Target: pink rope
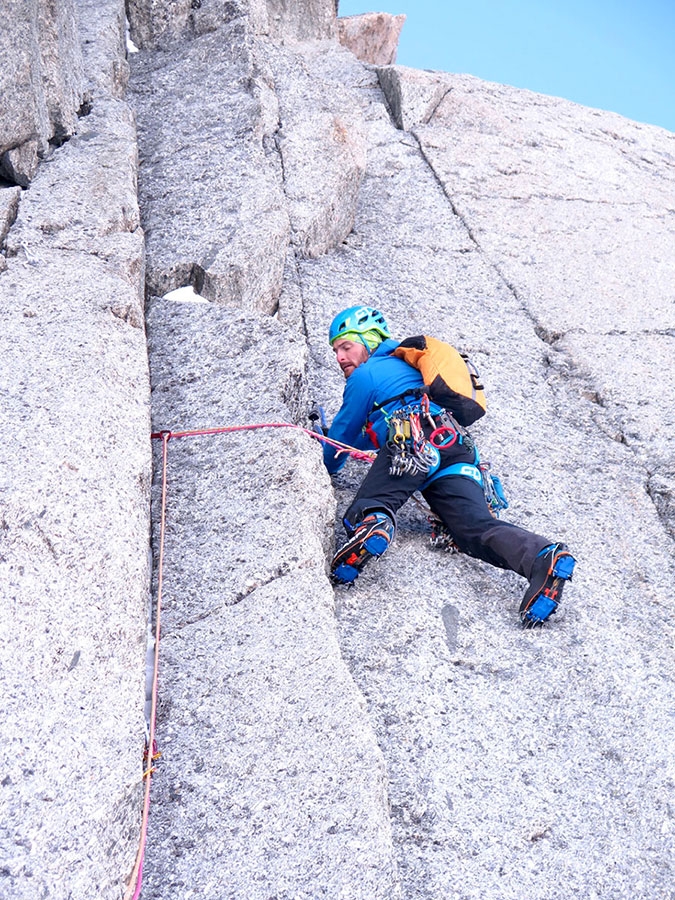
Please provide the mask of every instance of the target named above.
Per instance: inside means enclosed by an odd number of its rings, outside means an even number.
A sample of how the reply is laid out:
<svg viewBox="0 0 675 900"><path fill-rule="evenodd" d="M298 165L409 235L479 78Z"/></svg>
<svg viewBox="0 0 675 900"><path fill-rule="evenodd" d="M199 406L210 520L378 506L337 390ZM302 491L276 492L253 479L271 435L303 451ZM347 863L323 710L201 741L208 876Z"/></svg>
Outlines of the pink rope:
<svg viewBox="0 0 675 900"><path fill-rule="evenodd" d="M158 592L156 608L155 646L149 731L147 751L147 768L144 773L145 785L140 844L135 862L123 900L137 900L141 894L143 866L147 837L150 802L150 790L153 770L153 759L157 756L155 740L158 685L159 646L160 640L166 518L167 479L168 459L168 443L170 439L197 436L206 436L267 428L291 428L302 432L337 449L338 453L347 453L354 458L372 462L375 454L371 452L363 452L298 425L287 423L262 423L255 424L174 432L164 431L152 433L150 439L163 441L162 460L162 483L160 529L158 573Z"/></svg>
<svg viewBox="0 0 675 900"><path fill-rule="evenodd" d="M347 453L353 458L371 462L375 455L375 451L361 451L349 445L339 442L299 425L281 422L283 423L263 423L182 431L164 431L151 433L151 439L163 439L166 434L171 438L180 438L194 436L201 436L271 428L289 428L298 430L321 442L337 448L338 453Z"/></svg>

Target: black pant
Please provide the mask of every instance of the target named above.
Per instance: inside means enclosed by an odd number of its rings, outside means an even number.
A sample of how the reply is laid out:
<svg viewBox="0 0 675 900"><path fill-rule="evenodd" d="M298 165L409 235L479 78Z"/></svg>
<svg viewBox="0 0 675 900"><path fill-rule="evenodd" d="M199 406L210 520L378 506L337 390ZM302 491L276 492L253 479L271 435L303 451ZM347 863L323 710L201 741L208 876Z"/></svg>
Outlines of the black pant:
<svg viewBox="0 0 675 900"><path fill-rule="evenodd" d="M468 477L459 475L439 477L421 492L432 509L448 529L462 552L501 568L512 570L529 579L535 558L551 541L517 526L495 519L489 511L482 488ZM348 532L352 532L368 512L382 511L394 518L397 511L427 479L426 473L396 477L389 474L389 455L387 449L382 448L363 481L343 520ZM474 453L455 443L451 448L441 450L441 469L453 464L474 461Z"/></svg>

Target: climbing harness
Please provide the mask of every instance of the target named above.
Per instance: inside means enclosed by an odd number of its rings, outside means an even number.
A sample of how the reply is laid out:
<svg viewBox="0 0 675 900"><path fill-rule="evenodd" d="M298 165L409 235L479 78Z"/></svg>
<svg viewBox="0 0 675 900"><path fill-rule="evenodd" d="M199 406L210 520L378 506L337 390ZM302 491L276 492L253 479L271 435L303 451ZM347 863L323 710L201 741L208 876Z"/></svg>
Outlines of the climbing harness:
<svg viewBox="0 0 675 900"><path fill-rule="evenodd" d="M351 446L328 438L323 434L294 424L282 423L265 423L181 431L166 430L150 433L151 440L162 440L162 478L157 589L157 597L155 609L154 654L150 712L146 742L143 755L143 778L145 783L140 842L136 858L124 896L124 900L138 900L141 891L144 855L147 841L151 781L155 768L153 764L161 755L158 751L155 737L158 694L158 674L161 622L166 524L168 455L168 444L171 439L222 434L271 428L290 428L304 433L335 448L336 455L344 453L361 460L372 461L377 453L370 451L362 452Z"/></svg>
<svg viewBox="0 0 675 900"><path fill-rule="evenodd" d="M502 510L508 508L509 504L506 498L501 480L498 476L490 473L490 462L480 462L475 466L468 464L460 464L443 469L441 474L457 474L473 478L476 482L481 484L489 510L494 517L498 518ZM430 539L430 544L432 548L447 552L455 553L460 551L451 533L439 517L431 513L426 517L431 528Z"/></svg>
<svg viewBox="0 0 675 900"><path fill-rule="evenodd" d="M486 461L481 461L477 450L473 444L474 456L474 461L456 463L445 467L432 474L423 486L423 489L438 479L449 476L461 476L470 479L480 486L483 490L487 504L493 516L498 517L500 512L509 506L500 477L491 473L491 464Z"/></svg>
<svg viewBox="0 0 675 900"><path fill-rule="evenodd" d="M395 477L425 473L429 478L424 487L438 478L453 475L458 475L470 478L482 487L489 510L496 518L508 505L500 477L491 474L489 462L481 462L474 440L468 432L448 410L442 410L432 416L428 394L422 392L417 398L389 413L383 412L388 428L386 447L390 457L389 474ZM474 463L463 462L440 468L440 450L452 447L458 440L468 452L474 451ZM445 527L441 525L432 532L432 546L445 546L447 540L443 532ZM433 429L427 438L424 433L423 420ZM378 404L379 408L386 404Z"/></svg>

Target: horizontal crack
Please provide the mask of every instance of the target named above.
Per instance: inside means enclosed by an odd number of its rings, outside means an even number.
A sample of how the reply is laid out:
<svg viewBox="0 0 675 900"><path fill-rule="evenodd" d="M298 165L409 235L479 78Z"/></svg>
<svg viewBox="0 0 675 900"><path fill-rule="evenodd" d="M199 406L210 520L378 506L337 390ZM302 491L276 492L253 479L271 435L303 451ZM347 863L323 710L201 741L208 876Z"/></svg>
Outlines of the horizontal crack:
<svg viewBox="0 0 675 900"><path fill-rule="evenodd" d="M297 572L316 567L316 560L306 560L293 566L279 566L268 578L256 582L245 589L238 592L230 602L219 604L190 619L177 624L171 629L171 633L176 633L205 620L216 614L239 604L258 591L268 586Z"/></svg>
<svg viewBox="0 0 675 900"><path fill-rule="evenodd" d="M567 203L576 202L592 205L632 208L641 207L648 210L653 208L649 204L643 201L628 201L595 199L583 197L573 197L556 194L538 193L515 195L496 193L481 193L481 199L492 201L500 200L517 201L515 202L534 200L553 200ZM474 198L474 194L467 191L458 190L456 196ZM675 210L667 209L668 212L675 212ZM660 214L663 209L659 209Z"/></svg>

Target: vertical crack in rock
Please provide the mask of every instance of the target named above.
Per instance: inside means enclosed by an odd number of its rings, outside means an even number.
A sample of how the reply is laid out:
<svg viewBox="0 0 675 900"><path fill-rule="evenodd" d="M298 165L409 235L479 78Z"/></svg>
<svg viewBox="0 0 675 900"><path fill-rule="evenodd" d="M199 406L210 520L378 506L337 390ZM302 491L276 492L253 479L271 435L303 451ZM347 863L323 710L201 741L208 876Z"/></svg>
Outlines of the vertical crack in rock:
<svg viewBox="0 0 675 900"><path fill-rule="evenodd" d="M333 45L329 52L304 46L268 48L270 79L276 93L278 116L274 133L274 146L278 155L280 176L289 211L291 226L291 242L287 259L283 298L279 312L282 319L290 324L297 324L308 335L299 265L303 259L318 258L340 246L353 227L366 156L364 124L355 92L344 84L341 67L351 56Z"/></svg>
<svg viewBox="0 0 675 900"><path fill-rule="evenodd" d="M144 894L161 900L167 889L181 893L197 868L208 899L223 888L248 899L327 892L385 900L396 897L384 769L360 696L344 664L336 641L333 596L322 564L328 554L335 500L315 441L294 431L262 431L172 442L169 461L170 505L166 546L164 676L158 735L163 754L146 857ZM350 131L336 131L351 102L335 76L328 85L309 70L331 69L325 48L309 48L307 63L298 45L274 46L260 37L248 41L244 20L222 25L214 35L189 35L170 52L142 50L132 64L132 90L138 113L142 163L140 189L147 244L148 293L160 293L189 279L211 303L181 303L150 296L146 308L155 429L304 420L307 408L307 328L298 266L301 259L320 256L339 244L351 226L363 165ZM195 106L190 86L201 76L217 76L210 116ZM265 198L274 197L283 240L264 242L273 228ZM181 117L166 116L162 96L182 109ZM205 179L209 186L197 215L193 201ZM239 249L253 259L249 272L237 261ZM215 210L216 224L205 222L200 208ZM185 121L199 130L198 141L185 132ZM166 218L174 208L181 218L179 228ZM325 0L308 0L307 8L325 7ZM222 165L224 171L214 179L209 167ZM162 120L150 119L159 101ZM353 840L364 848L355 859ZM218 145L205 152L214 133Z"/></svg>
<svg viewBox="0 0 675 900"><path fill-rule="evenodd" d="M479 241L467 220L460 212L449 192L446 184L437 173L418 136L412 132L421 154L448 201L453 213L462 224L471 240L487 263L495 272L517 302L524 315L531 319L536 336L559 354L567 355L566 366L568 379L575 378L574 364L566 349L563 332L551 329L539 322L535 314L521 296L517 286L508 279L497 262L492 260ZM576 373L577 380L581 382L580 396L597 393L597 383L589 372L584 378L580 373ZM669 509L670 505L661 498L659 504L655 503L655 508L667 527L670 528L668 519L664 517L664 510ZM550 370L554 371L551 356L545 356ZM622 433L619 442L629 444ZM558 362L556 371L560 371L560 363Z"/></svg>
<svg viewBox="0 0 675 900"><path fill-rule="evenodd" d="M461 95L449 118L423 133L443 163L447 194L409 139L373 114L370 155L354 232L339 252L317 261L300 261L307 320L316 358L327 357L324 332L333 312L357 302L381 305L397 337L425 329L480 352L479 366L488 386L489 415L473 429L482 452L498 466L513 505L504 518L540 533L563 536L579 557L577 572L555 621L536 635L519 630L517 611L524 585L517 576L485 567L464 556L436 556L421 541L424 526L407 510L401 511L395 545L338 600L342 650L365 697L388 765L393 829L404 895L437 900L461 889L467 897L548 896L553 869L579 892L605 878L619 895L631 891L613 866L625 864L658 894L669 852L670 826L650 783L656 776L665 791L673 732L669 693L673 667L669 576L673 551L644 488L644 467L596 426L597 404L582 396L589 388L616 408L622 398L632 408L634 441L640 424L658 456L673 458L663 425L672 414L670 375L647 379L649 355L663 362L673 356L661 339L642 349L643 335L606 337L608 320L598 335L587 326L603 312L603 294L586 292L587 280L577 285L576 257L557 236L558 265L547 280L535 255L547 247L550 211L481 194L497 160L520 153L521 130L559 139L572 160L562 192L581 197L596 156L595 136L582 135L594 113L558 107L555 101L480 84L467 111ZM631 298L642 296L630 273L641 269L643 221L628 237L636 256L607 277L620 320L643 324L655 308L664 327L668 321L667 233L661 220L655 238L654 264L661 267L663 298L654 289L636 316ZM601 862L579 857L568 840L572 832L584 846L622 835ZM347 506L364 472L347 466L334 481L341 509ZM344 382L324 364L322 375L325 401L338 410ZM559 166L549 145L533 162L534 175ZM651 859L632 855L662 827L666 828ZM638 795L652 823L625 818ZM649 776L632 765L658 745ZM586 205L579 215L606 214L604 204ZM456 204L447 203L455 180L465 192ZM569 113L569 134L558 137L559 120ZM557 342L544 348L532 325ZM606 786L596 804L587 803L600 782ZM610 244L616 209L605 222ZM504 275L488 260L489 249ZM567 202L562 217L575 214Z"/></svg>
<svg viewBox="0 0 675 900"><path fill-rule="evenodd" d="M341 55L347 53L336 47L329 53L318 49L277 47L270 50L269 58L279 105L279 123L275 133L275 142L282 160L283 186L288 205L292 231L292 243L302 258L317 258L340 245L353 226L360 185L365 167L365 143L363 122L354 93L340 81L339 68Z"/></svg>
<svg viewBox="0 0 675 900"><path fill-rule="evenodd" d="M513 296L524 313L532 320L536 335L547 343L552 343L556 338L550 340L544 328L538 324L534 316L522 299L515 284L508 280L497 263L492 260L483 247L465 216L460 212L444 181L440 177L426 152L422 143L418 136L413 131L411 135L415 140L421 155L449 204L453 214L462 225L476 249L489 267L493 270L500 280Z"/></svg>
<svg viewBox="0 0 675 900"><path fill-rule="evenodd" d="M447 88L432 105L428 112L421 121L421 124L426 124L432 120L437 111L448 96L449 96L453 88Z"/></svg>
<svg viewBox="0 0 675 900"><path fill-rule="evenodd" d="M415 126L429 122L452 89L440 80L437 73L418 71L398 66L380 66L376 70L386 105L393 123L398 129L411 133Z"/></svg>
<svg viewBox="0 0 675 900"><path fill-rule="evenodd" d="M581 384L579 397L598 392L597 378L589 370L584 374L574 371L575 365L567 347L572 340L565 342L565 332L550 327L539 321L535 313L520 295L518 288L502 271L502 267L491 259L464 216L459 211L448 190L447 185L436 171L434 166L418 136L414 134L423 156L448 200L454 213L465 227L470 238L492 267L517 301L522 310L532 321L536 335L560 354L567 357L566 367L568 379L575 379ZM652 489L650 480L647 480L646 494L654 501L655 509L669 534L673 535L673 509L672 494L661 487ZM628 439L623 432L623 428L620 424L614 432L618 441L629 447L640 465L645 465L642 442ZM598 427L605 431L606 427L596 420ZM583 329L575 329L579 336L583 335ZM558 198L570 203L570 198ZM550 369L552 357L547 357ZM560 371L560 360L556 368ZM663 483L660 479L658 485Z"/></svg>
<svg viewBox="0 0 675 900"><path fill-rule="evenodd" d="M0 176L26 188L35 177L40 160L49 155L51 147L58 146L77 130L77 111L81 104L83 91L83 62L73 0L60 0L46 5L26 0L15 4L4 18L0 42L0 55L4 63L0 78Z"/></svg>
<svg viewBox="0 0 675 900"><path fill-rule="evenodd" d="M344 383L329 361L325 329L336 310L361 302L383 306L397 336L426 329L477 352L491 394L490 418L474 429L482 451L505 466L513 520L571 543L580 563L552 626L524 634L516 617L522 579L458 555L440 559L421 541L425 525L414 511L402 511L394 548L339 601L339 648L334 597L323 566L331 551L336 493L344 508L363 473L357 465L339 474L333 492L315 442L297 431L270 429L170 441L160 748L142 896L156 900L189 894L197 879L203 899L340 896L376 900L445 898L462 891L468 900L550 895L552 870L570 892L657 896L672 879L672 820L662 798L672 793L672 562L674 447L672 135L601 112L461 76L366 68L335 42L334 0L128 0L133 31L145 45L133 60L133 101L138 112L145 253L136 192L138 160L134 118L125 100L128 76L122 0L76 0L16 0L1 36L0 152L16 185L0 187L0 372L3 397L1 605L2 783L6 804L0 841L3 889L16 900L96 897L118 900L137 849L142 784L144 611L148 596L149 386L156 430L300 420L306 400L309 352L322 376L321 398L337 410ZM154 295L192 281L209 301L179 302ZM147 346L142 333L147 261Z"/></svg>
<svg viewBox="0 0 675 900"><path fill-rule="evenodd" d="M366 879L368 897L388 899L391 861L386 814L385 773L362 708L362 701L344 665L336 641L332 592L320 561L326 559L334 502L322 461L311 438L289 430L259 431L171 442L169 462L170 503L167 538L163 656L163 691L157 735L164 754L156 783L145 868L144 897L164 899L167 888L179 893L197 870L211 875L203 879L205 898L221 896L223 883L234 896L265 900L270 892L315 895L327 883L352 896ZM289 393L295 400L306 363L305 339L277 318L210 304L177 303L155 298L148 304L148 329L152 376L154 427L176 427L197 420L204 426L289 420ZM361 839L368 864L351 858L350 840Z"/></svg>
<svg viewBox="0 0 675 900"><path fill-rule="evenodd" d="M194 281L202 295L213 302L273 314L279 297L289 237L288 215L276 175L265 150L265 136L269 133L267 103L268 92L256 61L254 42L245 19L236 19L215 31L195 36L169 49L144 50L133 57L131 87L139 123L139 143L142 162L140 194L148 252L146 281L149 295L161 295ZM194 103L193 84L201 83L201 102Z"/></svg>
<svg viewBox="0 0 675 900"><path fill-rule="evenodd" d="M16 220L22 193L21 188L17 187L0 187L0 274L6 267L7 238L13 224Z"/></svg>

